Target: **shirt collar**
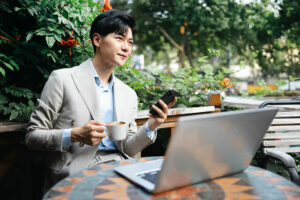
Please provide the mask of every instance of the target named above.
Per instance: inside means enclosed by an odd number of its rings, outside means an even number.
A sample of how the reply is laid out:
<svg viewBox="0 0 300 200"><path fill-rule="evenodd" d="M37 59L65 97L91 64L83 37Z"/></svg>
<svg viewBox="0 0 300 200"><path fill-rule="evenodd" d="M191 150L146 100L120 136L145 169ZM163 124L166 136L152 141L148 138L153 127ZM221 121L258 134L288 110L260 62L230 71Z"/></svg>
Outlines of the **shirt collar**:
<svg viewBox="0 0 300 200"><path fill-rule="evenodd" d="M98 86L103 87L101 84L100 78L99 77L92 62L92 59L90 59L90 66L92 70L94 79L95 79L95 82ZM104 89L112 90L112 89L114 82L114 74L112 73L110 82L108 84L106 88Z"/></svg>

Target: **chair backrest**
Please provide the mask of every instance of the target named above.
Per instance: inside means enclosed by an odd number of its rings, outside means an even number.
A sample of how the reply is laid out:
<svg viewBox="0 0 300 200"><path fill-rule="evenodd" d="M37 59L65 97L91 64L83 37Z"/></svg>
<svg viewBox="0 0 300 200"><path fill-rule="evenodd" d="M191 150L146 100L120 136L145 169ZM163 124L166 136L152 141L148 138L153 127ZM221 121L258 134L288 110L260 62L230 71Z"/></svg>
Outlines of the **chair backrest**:
<svg viewBox="0 0 300 200"><path fill-rule="evenodd" d="M293 109L293 105L297 104L300 105L300 101L268 101L261 104L260 107L261 108L265 106L270 105L279 107L279 111L275 117L265 136L263 140L263 152L265 153L269 150L277 150L285 152L290 153L300 152L300 109ZM287 104L289 107L288 109L284 109Z"/></svg>

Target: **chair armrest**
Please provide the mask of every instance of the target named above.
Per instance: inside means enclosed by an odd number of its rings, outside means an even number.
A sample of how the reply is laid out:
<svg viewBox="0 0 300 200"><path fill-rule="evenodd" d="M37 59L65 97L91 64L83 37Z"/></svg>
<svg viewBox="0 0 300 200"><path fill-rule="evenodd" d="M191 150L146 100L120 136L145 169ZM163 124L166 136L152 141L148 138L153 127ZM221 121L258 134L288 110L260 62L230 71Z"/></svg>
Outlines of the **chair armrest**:
<svg viewBox="0 0 300 200"><path fill-rule="evenodd" d="M258 108L262 108L268 105L296 105L300 104L300 100L292 100L290 101L266 101L260 104Z"/></svg>
<svg viewBox="0 0 300 200"><path fill-rule="evenodd" d="M298 185L300 185L300 182L298 173L296 169L296 164L294 158L287 154L287 153L280 151L272 150L270 150L266 152L266 156L272 157L277 159L283 162L284 164L288 169L287 169L289 173L291 181Z"/></svg>
<svg viewBox="0 0 300 200"><path fill-rule="evenodd" d="M283 162L285 166L289 168L293 168L297 166L296 165L294 158L288 154L284 152L280 151L272 150L268 150L266 153L267 156L270 156L275 158Z"/></svg>

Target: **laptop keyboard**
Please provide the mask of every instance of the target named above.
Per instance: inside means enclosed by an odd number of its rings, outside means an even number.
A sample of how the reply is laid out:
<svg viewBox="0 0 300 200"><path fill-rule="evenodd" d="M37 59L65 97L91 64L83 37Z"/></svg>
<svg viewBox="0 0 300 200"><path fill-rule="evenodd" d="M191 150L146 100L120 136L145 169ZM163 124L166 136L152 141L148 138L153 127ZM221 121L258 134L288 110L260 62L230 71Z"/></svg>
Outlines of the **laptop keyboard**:
<svg viewBox="0 0 300 200"><path fill-rule="evenodd" d="M137 176L146 180L154 184L155 184L156 181L159 173L161 171L159 170L155 171L153 171L145 173L139 174Z"/></svg>

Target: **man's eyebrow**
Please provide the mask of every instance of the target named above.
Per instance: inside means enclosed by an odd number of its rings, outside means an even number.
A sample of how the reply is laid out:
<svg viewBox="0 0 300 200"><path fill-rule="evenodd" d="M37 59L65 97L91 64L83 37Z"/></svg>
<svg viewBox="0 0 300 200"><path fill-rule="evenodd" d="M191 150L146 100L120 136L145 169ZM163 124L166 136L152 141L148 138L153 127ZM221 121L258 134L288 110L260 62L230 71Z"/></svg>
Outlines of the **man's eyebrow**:
<svg viewBox="0 0 300 200"><path fill-rule="evenodd" d="M123 33L115 33L115 34L120 36L125 37L125 34ZM133 41L133 40L132 36L131 38L128 39L132 41Z"/></svg>
<svg viewBox="0 0 300 200"><path fill-rule="evenodd" d="M118 33L114 33L117 35L124 37L126 35L124 33L120 32Z"/></svg>

